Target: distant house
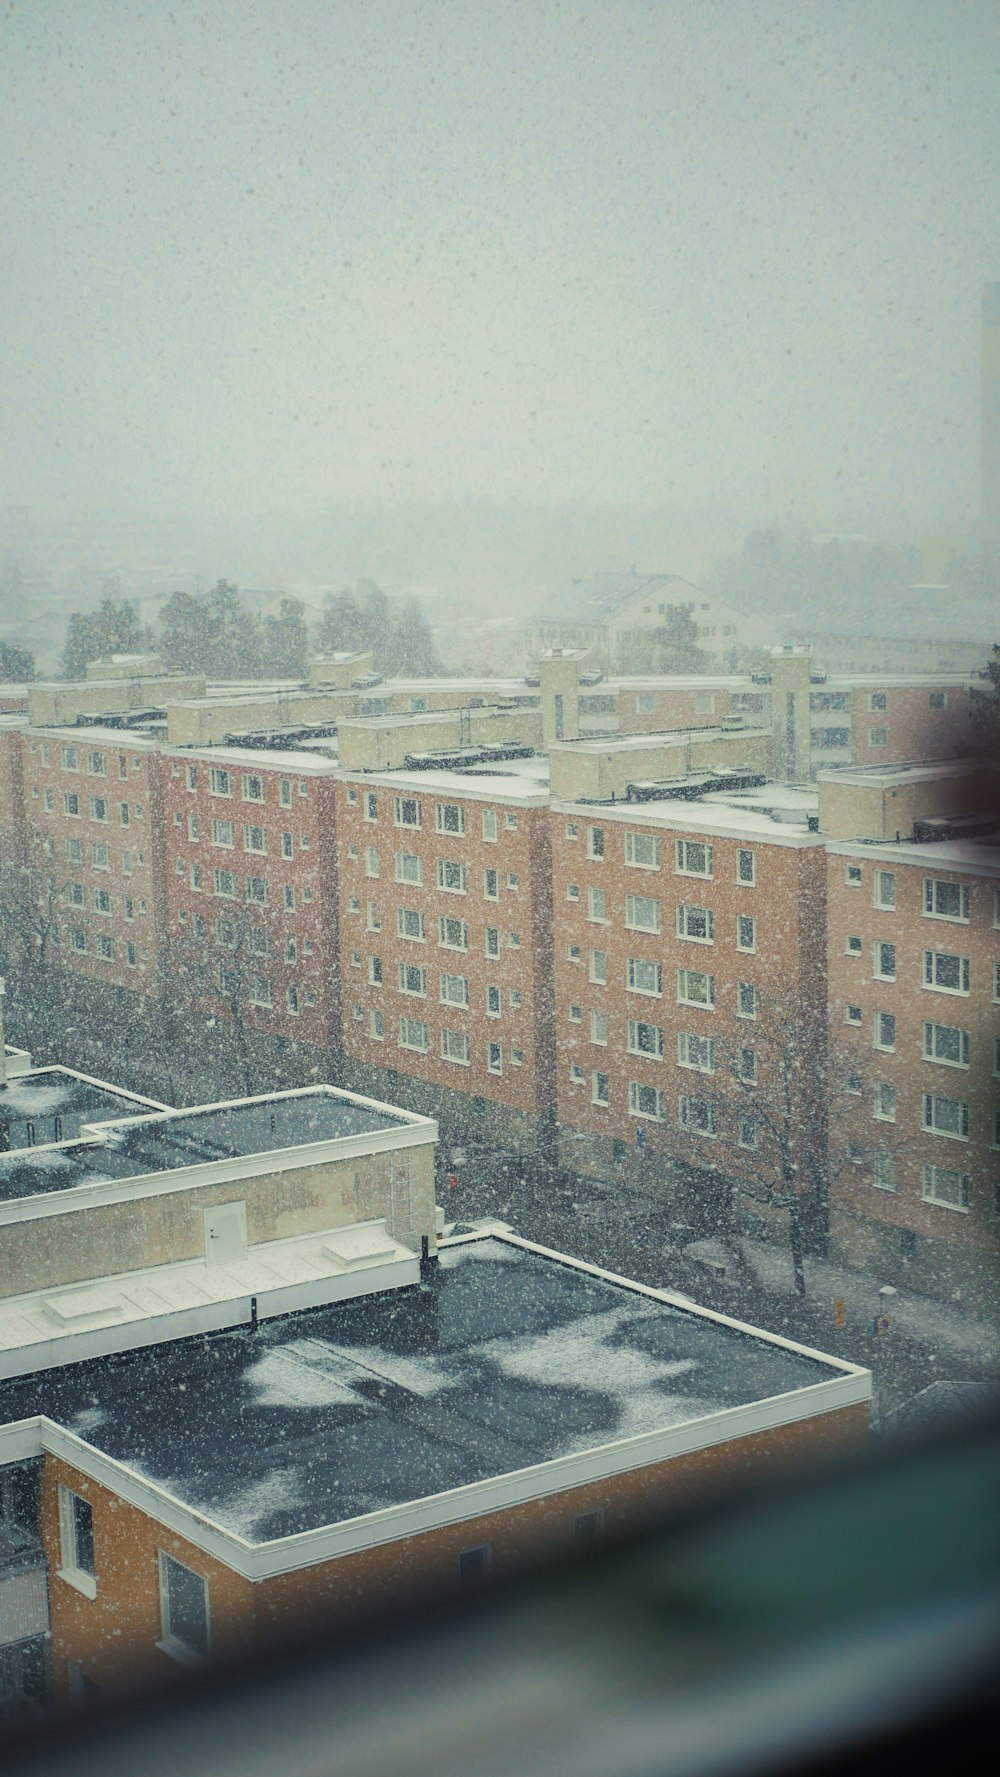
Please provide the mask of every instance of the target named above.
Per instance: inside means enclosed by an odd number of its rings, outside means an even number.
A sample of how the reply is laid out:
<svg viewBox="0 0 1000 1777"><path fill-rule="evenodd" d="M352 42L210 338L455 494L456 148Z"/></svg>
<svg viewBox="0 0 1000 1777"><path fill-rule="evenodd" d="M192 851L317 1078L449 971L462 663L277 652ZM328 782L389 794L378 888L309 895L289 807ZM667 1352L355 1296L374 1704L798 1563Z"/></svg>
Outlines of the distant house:
<svg viewBox="0 0 1000 1777"><path fill-rule="evenodd" d="M757 619L749 620L737 606L674 574L642 574L633 568L625 573L601 573L586 581L576 582L563 599L534 618L525 636L530 656L551 647L590 648L597 664L613 665L624 641L638 632L652 632L666 625L671 609L688 607L698 631L698 644L715 664L724 662L734 649L740 651L771 641L770 630Z"/></svg>

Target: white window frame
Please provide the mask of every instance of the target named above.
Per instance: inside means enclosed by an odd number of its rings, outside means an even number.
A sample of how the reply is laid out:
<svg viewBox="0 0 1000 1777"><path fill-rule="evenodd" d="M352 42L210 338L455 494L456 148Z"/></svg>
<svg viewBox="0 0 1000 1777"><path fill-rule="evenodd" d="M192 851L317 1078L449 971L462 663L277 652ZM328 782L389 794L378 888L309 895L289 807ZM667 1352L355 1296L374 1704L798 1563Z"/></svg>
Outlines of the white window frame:
<svg viewBox="0 0 1000 1777"><path fill-rule="evenodd" d="M676 935L680 939L705 945L714 945L714 910L687 903L678 903L676 910ZM696 926L700 924L704 925L704 932L690 929L692 924Z"/></svg>
<svg viewBox="0 0 1000 1777"><path fill-rule="evenodd" d="M965 1141L969 1140L969 1104L965 1101L954 1099L942 1094L922 1093L921 1127L924 1133L931 1134L951 1140ZM952 1105L957 1106L959 1130L954 1130L938 1127L937 1119L937 1105Z"/></svg>
<svg viewBox="0 0 1000 1777"><path fill-rule="evenodd" d="M925 950L923 954L923 986L925 990L948 994L954 997L966 997L970 994L971 971L970 959L959 954L937 950ZM956 987L944 984L927 976L936 977L939 963L945 960L959 963L959 973L962 985Z"/></svg>
<svg viewBox="0 0 1000 1777"><path fill-rule="evenodd" d="M627 895L625 903L625 926L626 930L659 936L662 931L662 903L659 899L643 896ZM645 923L639 918L640 906L644 914L648 908L650 923Z"/></svg>
<svg viewBox="0 0 1000 1777"><path fill-rule="evenodd" d="M715 976L705 971L682 968L677 970L677 1004L691 1006L701 1010L713 1010L715 1006ZM707 983L707 997L703 998L690 997L690 981L692 977Z"/></svg>
<svg viewBox="0 0 1000 1777"><path fill-rule="evenodd" d="M704 880L714 880L714 847L705 841L678 839L675 848L675 873ZM704 868L699 868L693 863L691 853L700 851L703 855Z"/></svg>
<svg viewBox="0 0 1000 1777"><path fill-rule="evenodd" d="M93 1505L91 1500L60 1482L58 1486L58 1508L60 1551L60 1564L57 1570L60 1577L90 1600L97 1599L96 1550L92 1569L81 1565L76 1510L77 1503L85 1507L90 1515L90 1542L94 1547L94 1526Z"/></svg>
<svg viewBox="0 0 1000 1777"><path fill-rule="evenodd" d="M923 879L922 902L923 917L951 924L969 924L971 919L971 886L963 882L954 882L946 878L926 877ZM957 890L960 911L954 914L940 911L936 904L939 889Z"/></svg>
<svg viewBox="0 0 1000 1777"><path fill-rule="evenodd" d="M211 1652L211 1625L209 1591L207 1578L162 1549L157 1551L161 1629L160 1648L184 1664L199 1666L206 1664ZM202 1583L204 1602L205 1640L204 1649L194 1648L175 1632L170 1605L170 1566L177 1566Z"/></svg>
<svg viewBox="0 0 1000 1777"><path fill-rule="evenodd" d="M928 1020L922 1024L922 1058L926 1061L960 1070L968 1070L970 1065L970 1033L966 1029ZM936 1047L938 1032L953 1032L959 1038L958 1045L960 1058L956 1060L938 1053Z"/></svg>
<svg viewBox="0 0 1000 1777"><path fill-rule="evenodd" d="M627 829L625 835L625 862L627 866L654 871L658 871L660 867L661 851L661 843L659 834Z"/></svg>

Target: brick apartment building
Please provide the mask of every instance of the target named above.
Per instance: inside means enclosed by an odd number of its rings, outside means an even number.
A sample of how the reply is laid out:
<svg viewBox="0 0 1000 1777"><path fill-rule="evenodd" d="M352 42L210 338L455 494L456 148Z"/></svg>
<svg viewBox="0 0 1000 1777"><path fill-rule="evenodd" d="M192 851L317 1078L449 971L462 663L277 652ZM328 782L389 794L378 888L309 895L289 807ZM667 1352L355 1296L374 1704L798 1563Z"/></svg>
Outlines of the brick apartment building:
<svg viewBox="0 0 1000 1777"><path fill-rule="evenodd" d="M830 1233L834 1251L853 1265L880 1270L897 1281L933 1277L940 1292L977 1302L995 1299L1000 1165L1000 856L963 839L831 845L828 850L828 967L829 1023L856 1057L853 1150L831 1179Z"/></svg>
<svg viewBox="0 0 1000 1777"><path fill-rule="evenodd" d="M824 1029L826 948L834 993L841 936L827 921L826 845L908 837L926 817L972 815L979 782L959 765L895 768L880 756L958 740L968 687L910 681L842 691L815 680L808 650L780 650L766 686L634 681L618 700L655 698L653 710L624 710L630 721L661 718L668 692L690 726L598 736L581 732L587 688L575 656L543 662L538 688L518 699L441 708L456 687L405 688L406 711L356 715L351 687L331 687L349 714L267 729L268 690L237 706L191 695L160 708L173 680L111 681L123 728L100 720L104 681L87 682L74 726L2 721L0 843L31 860L21 886L59 903L51 953L69 975L185 1013L195 1006L254 1046L256 1078L278 1078L294 1047L297 1080L327 1076L437 1114L457 1143L553 1153L573 1169L658 1187L668 1160L702 1181L689 1198L694 1211L756 1181L787 1195L787 1125L811 1152L827 1140L801 1108L776 1121L767 1107L796 1081L781 1037L792 1026L819 1079L854 1039L836 1014ZM849 694L850 745L881 762L818 770L816 722L834 725ZM73 722L73 686L31 688L36 712ZM922 1230L916 1254L895 1255L928 1288L948 1270L920 1262ZM995 852L985 841L969 852L968 870L989 880ZM851 1189L880 1223L880 1201L850 1182L836 1185L837 1206ZM867 1131L863 1157L885 1142L883 1128ZM273 695L275 718L289 715L284 688Z"/></svg>

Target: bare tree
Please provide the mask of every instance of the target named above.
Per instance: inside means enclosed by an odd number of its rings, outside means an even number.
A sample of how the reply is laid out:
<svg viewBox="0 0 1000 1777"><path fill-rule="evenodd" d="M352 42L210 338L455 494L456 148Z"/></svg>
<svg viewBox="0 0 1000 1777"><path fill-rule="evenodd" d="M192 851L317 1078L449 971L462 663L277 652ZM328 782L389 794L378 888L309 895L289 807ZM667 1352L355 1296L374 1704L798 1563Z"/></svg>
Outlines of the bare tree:
<svg viewBox="0 0 1000 1777"><path fill-rule="evenodd" d="M789 1245L796 1292L805 1295L804 1256L822 1242L828 1225L830 1183L847 1172L878 1164L885 1147L876 1139L859 1139L858 1099L871 1099L877 1087L869 1058L828 1046L825 1033L825 1005L817 1005L791 981L755 995L755 1018L747 1021L745 1041L719 1040L714 1062L723 1082L722 1102L729 1107L737 1138L732 1152L737 1190L752 1201L787 1212Z"/></svg>
<svg viewBox="0 0 1000 1777"><path fill-rule="evenodd" d="M11 977L31 1043L49 1040L59 997L57 977L60 939L71 884L54 876L54 857L41 840L34 841L25 857L9 839L0 842L0 952L5 972Z"/></svg>
<svg viewBox="0 0 1000 1777"><path fill-rule="evenodd" d="M253 1003L266 1007L268 990L267 959L271 949L268 928L256 922L254 906L227 902L212 916L194 911L184 925L172 934L161 963L165 1008L174 1033L175 1045L181 1053L190 1047L194 1023L200 1023L200 1037L206 1030L214 1033L213 1048L237 1070L244 1092L249 1095L255 1090L254 1067L247 1013Z"/></svg>

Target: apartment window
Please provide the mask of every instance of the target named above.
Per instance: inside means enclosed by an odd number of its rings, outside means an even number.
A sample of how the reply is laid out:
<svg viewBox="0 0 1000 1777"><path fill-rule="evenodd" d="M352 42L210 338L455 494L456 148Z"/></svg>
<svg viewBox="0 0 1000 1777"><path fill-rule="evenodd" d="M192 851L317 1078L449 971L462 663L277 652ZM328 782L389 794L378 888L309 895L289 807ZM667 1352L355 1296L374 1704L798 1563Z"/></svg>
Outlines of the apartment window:
<svg viewBox="0 0 1000 1777"><path fill-rule="evenodd" d="M584 1069L579 1063L571 1063L569 1072L571 1083L576 1084L584 1084Z"/></svg>
<svg viewBox="0 0 1000 1777"><path fill-rule="evenodd" d="M629 958L627 965L627 984L630 991L657 997L662 995L662 965L658 962L640 958Z"/></svg>
<svg viewBox="0 0 1000 1777"><path fill-rule="evenodd" d="M502 1044L497 1041L489 1041L487 1047L487 1066L490 1073L498 1075L502 1073Z"/></svg>
<svg viewBox="0 0 1000 1777"><path fill-rule="evenodd" d="M714 1039L680 1031L677 1041L677 1053L678 1065L707 1073L714 1073Z"/></svg>
<svg viewBox="0 0 1000 1777"><path fill-rule="evenodd" d="M400 963L397 966L397 976L399 991L405 994L426 997L426 970L423 966Z"/></svg>
<svg viewBox="0 0 1000 1777"><path fill-rule="evenodd" d="M592 888L588 890L588 920L597 923L606 923L606 894L603 889Z"/></svg>
<svg viewBox="0 0 1000 1777"><path fill-rule="evenodd" d="M297 1015L299 1011L299 995L298 988L294 986L289 986L286 990L286 1010L291 1015Z"/></svg>
<svg viewBox="0 0 1000 1777"><path fill-rule="evenodd" d="M892 1191L896 1189L897 1172L895 1156L885 1148L877 1148L873 1156L872 1185L883 1190Z"/></svg>
<svg viewBox="0 0 1000 1777"><path fill-rule="evenodd" d="M628 1052L655 1058L663 1058L663 1028L653 1024L631 1019L628 1021L627 1044Z"/></svg>
<svg viewBox="0 0 1000 1777"><path fill-rule="evenodd" d="M875 870L873 884L873 900L876 907L883 910L894 910L896 906L896 873L891 871Z"/></svg>
<svg viewBox="0 0 1000 1777"><path fill-rule="evenodd" d="M658 869L660 865L660 837L654 834L626 831L625 840L625 858L628 865L649 869Z"/></svg>
<svg viewBox="0 0 1000 1777"><path fill-rule="evenodd" d="M244 850L249 853L262 855L266 853L266 836L265 829L261 826L253 824L244 824L243 831Z"/></svg>
<svg viewBox="0 0 1000 1777"><path fill-rule="evenodd" d="M484 887L484 898L495 901L499 899L498 872L495 868L485 868L483 873Z"/></svg>
<svg viewBox="0 0 1000 1777"><path fill-rule="evenodd" d="M940 690L930 692L928 702L929 709L934 710L942 710L946 708L947 692Z"/></svg>
<svg viewBox="0 0 1000 1777"><path fill-rule="evenodd" d="M95 911L106 916L112 916L112 902L110 890L101 888L94 891L94 903Z"/></svg>
<svg viewBox="0 0 1000 1777"><path fill-rule="evenodd" d="M212 845L232 849L235 843L234 836L234 823L229 820L213 819L211 831Z"/></svg>
<svg viewBox="0 0 1000 1777"><path fill-rule="evenodd" d="M381 931L381 917L379 904L369 899L366 903L366 930L373 932Z"/></svg>
<svg viewBox="0 0 1000 1777"><path fill-rule="evenodd" d="M373 1009L369 1016L369 1035L376 1040L384 1040L384 1016L381 1010Z"/></svg>
<svg viewBox="0 0 1000 1777"><path fill-rule="evenodd" d="M925 1131L957 1139L967 1139L969 1130L969 1108L966 1102L932 1094L923 1094L922 1126Z"/></svg>
<svg viewBox="0 0 1000 1777"><path fill-rule="evenodd" d="M248 934L250 954L257 956L266 956L270 954L270 941L269 934L266 929L259 927L252 927Z"/></svg>
<svg viewBox="0 0 1000 1777"><path fill-rule="evenodd" d="M679 1124L690 1133L707 1137L714 1138L717 1133L716 1110L714 1101L704 1097L684 1094L678 1098Z"/></svg>
<svg viewBox="0 0 1000 1777"><path fill-rule="evenodd" d="M485 932L485 953L487 957L496 958L500 956L500 934L498 928L486 927Z"/></svg>
<svg viewBox="0 0 1000 1777"><path fill-rule="evenodd" d="M126 962L129 967L137 967L137 953L135 943L130 941L126 945Z"/></svg>
<svg viewBox="0 0 1000 1777"><path fill-rule="evenodd" d="M210 790L213 795L225 797L231 796L231 778L228 770L212 767L210 771Z"/></svg>
<svg viewBox="0 0 1000 1777"><path fill-rule="evenodd" d="M713 875L713 846L700 842L680 840L676 842L676 873L711 879Z"/></svg>
<svg viewBox="0 0 1000 1777"><path fill-rule="evenodd" d="M758 1077L757 1054L755 1049L744 1047L739 1050L737 1058L736 1069L737 1079L744 1084L756 1084Z"/></svg>
<svg viewBox="0 0 1000 1777"><path fill-rule="evenodd" d="M422 866L420 857L414 854L396 852L395 857L395 878L397 882L404 882L419 886L422 882Z"/></svg>
<svg viewBox="0 0 1000 1777"><path fill-rule="evenodd" d="M85 952L87 948L86 932L80 928L73 928L71 932L71 943L73 950L79 953Z"/></svg>
<svg viewBox="0 0 1000 1777"><path fill-rule="evenodd" d="M397 795L394 799L394 821L396 826L405 828L418 829L422 827L422 807L419 799Z"/></svg>
<svg viewBox="0 0 1000 1777"><path fill-rule="evenodd" d="M655 706L655 699L653 693L637 693L635 699L635 705L636 713L645 714L653 713Z"/></svg>
<svg viewBox="0 0 1000 1777"><path fill-rule="evenodd" d="M59 1530L60 1534L60 1575L91 1599L96 1597L96 1572L95 1567L92 1508L90 1502L60 1483L58 1489Z"/></svg>
<svg viewBox="0 0 1000 1777"><path fill-rule="evenodd" d="M488 1016L500 1016L502 1003L501 996L501 988L497 985L487 985L486 1008Z"/></svg>
<svg viewBox="0 0 1000 1777"><path fill-rule="evenodd" d="M714 913L710 910L681 903L677 908L676 920L678 937L702 943L714 943Z"/></svg>
<svg viewBox="0 0 1000 1777"><path fill-rule="evenodd" d="M868 731L868 738L869 746L873 749L877 749L885 747L887 743L887 730L883 727L871 727Z"/></svg>
<svg viewBox="0 0 1000 1777"><path fill-rule="evenodd" d="M847 1005L845 1008L845 1023L855 1025L859 1025L863 1022L862 1007L854 1005Z"/></svg>
<svg viewBox="0 0 1000 1777"><path fill-rule="evenodd" d="M216 868L213 872L213 887L215 895L228 898L236 898L236 876L233 872Z"/></svg>
<svg viewBox="0 0 1000 1777"><path fill-rule="evenodd" d="M924 880L924 894L923 909L925 916L960 923L969 923L971 896L969 885L928 878Z"/></svg>
<svg viewBox="0 0 1000 1777"><path fill-rule="evenodd" d="M77 792L63 792L63 809L65 815L78 818L81 812L80 797Z"/></svg>
<svg viewBox="0 0 1000 1777"><path fill-rule="evenodd" d="M468 928L465 921L441 916L438 921L439 937L439 946L465 951L468 947Z"/></svg>
<svg viewBox="0 0 1000 1777"><path fill-rule="evenodd" d="M440 999L442 1003L463 1007L469 1007L469 986L467 978L462 976L443 973L440 976Z"/></svg>
<svg viewBox="0 0 1000 1777"><path fill-rule="evenodd" d="M860 865L848 863L845 867L845 881L848 886L861 886L863 875L862 868Z"/></svg>
<svg viewBox="0 0 1000 1777"><path fill-rule="evenodd" d="M105 842L95 841L91 843L90 852L92 866L97 869L111 869L111 856L110 845Z"/></svg>
<svg viewBox="0 0 1000 1777"><path fill-rule="evenodd" d="M265 976L258 974L251 974L249 995L251 1004L260 1007L270 1008L272 1004L272 990L270 980Z"/></svg>
<svg viewBox="0 0 1000 1777"><path fill-rule="evenodd" d="M401 1047L421 1052L426 1052L428 1047L428 1036L426 1023L405 1017L401 1017L399 1023L399 1043Z"/></svg>
<svg viewBox="0 0 1000 1777"><path fill-rule="evenodd" d="M216 936L219 943L232 947L236 946L238 935L237 926L233 920L223 916L219 916L216 921Z"/></svg>
<svg viewBox="0 0 1000 1777"><path fill-rule="evenodd" d="M970 1174L958 1170L932 1165L923 1165L922 1194L924 1200L940 1206L960 1210L969 1210Z"/></svg>
<svg viewBox="0 0 1000 1777"><path fill-rule="evenodd" d="M737 1016L746 1019L757 1019L757 992L755 984L743 981L737 983Z"/></svg>
<svg viewBox="0 0 1000 1777"><path fill-rule="evenodd" d="M282 807L288 808L292 806L292 788L290 780L282 778L279 782L279 802Z"/></svg>
<svg viewBox="0 0 1000 1777"><path fill-rule="evenodd" d="M876 979L891 980L896 980L896 944L883 941L876 941L874 948L874 975Z"/></svg>
<svg viewBox="0 0 1000 1777"><path fill-rule="evenodd" d="M362 965L362 954L360 950L352 950L350 957L351 968L360 968Z"/></svg>
<svg viewBox="0 0 1000 1777"><path fill-rule="evenodd" d="M506 831L517 831L519 822L517 814L511 811L506 811L504 815L504 826Z"/></svg>
<svg viewBox="0 0 1000 1777"><path fill-rule="evenodd" d="M298 959L298 951L297 940L294 935L290 935L285 938L284 956L286 963L295 964Z"/></svg>
<svg viewBox="0 0 1000 1777"><path fill-rule="evenodd" d="M463 835L465 830L465 817L464 808L460 805L445 803L436 803L435 808L435 825L437 833Z"/></svg>
<svg viewBox="0 0 1000 1777"><path fill-rule="evenodd" d="M493 842L497 841L497 815L495 810L487 809L482 811L482 836L484 841Z"/></svg>
<svg viewBox="0 0 1000 1777"><path fill-rule="evenodd" d="M96 954L103 960L114 960L114 946L112 938L106 934L101 933L97 935L95 946Z"/></svg>
<svg viewBox="0 0 1000 1777"><path fill-rule="evenodd" d="M71 863L83 864L83 840L75 837L68 837L65 843L65 850L67 861Z"/></svg>
<svg viewBox="0 0 1000 1777"><path fill-rule="evenodd" d="M714 1007L715 999L715 976L699 971L680 969L677 973L677 993L678 1003L703 1007Z"/></svg>
<svg viewBox="0 0 1000 1777"><path fill-rule="evenodd" d="M877 1082L875 1086L873 1115L878 1120L896 1122L897 1093L895 1084L885 1082Z"/></svg>
<svg viewBox="0 0 1000 1777"><path fill-rule="evenodd" d="M995 887L993 891L993 915L992 922L994 929L1000 929L1000 887Z"/></svg>
<svg viewBox="0 0 1000 1777"><path fill-rule="evenodd" d="M661 1088L636 1081L629 1081L629 1105L631 1113L645 1118L661 1121L663 1116L663 1097Z"/></svg>
<svg viewBox="0 0 1000 1777"><path fill-rule="evenodd" d="M863 951L863 938L858 934L848 934L845 939L845 953L849 955L861 955Z"/></svg>
<svg viewBox="0 0 1000 1777"><path fill-rule="evenodd" d="M54 812L54 795L51 787L45 787L43 794L43 801L46 812ZM127 805L122 805L127 810Z"/></svg>
<svg viewBox="0 0 1000 1777"><path fill-rule="evenodd" d="M568 840L577 840L579 832L579 827L577 821L567 821L565 825L565 835Z"/></svg>
<svg viewBox="0 0 1000 1777"><path fill-rule="evenodd" d="M759 1142L757 1120L752 1114L740 1111L738 1115L737 1123L738 1129L738 1144L742 1149L752 1150L757 1149Z"/></svg>
<svg viewBox="0 0 1000 1777"><path fill-rule="evenodd" d="M608 1014L602 1011L591 1010L589 1019L590 1043L606 1047L608 1040ZM577 1014L577 1022L581 1014L581 1008L572 1008Z"/></svg>
<svg viewBox="0 0 1000 1777"><path fill-rule="evenodd" d="M90 751L87 756L87 770L92 775L107 776L106 758L103 752L97 751Z"/></svg>
<svg viewBox="0 0 1000 1777"><path fill-rule="evenodd" d="M603 827L589 826L587 830L587 855L591 858L603 860L605 844L605 831Z"/></svg>
<svg viewBox="0 0 1000 1777"><path fill-rule="evenodd" d="M869 695L868 707L870 712L883 712L887 710L887 693L884 691L871 691Z"/></svg>
<svg viewBox="0 0 1000 1777"><path fill-rule="evenodd" d="M268 884L265 878L250 874L245 881L245 898L248 903L261 904L266 904L268 897Z"/></svg>
<svg viewBox="0 0 1000 1777"><path fill-rule="evenodd" d="M79 757L78 748L71 746L64 746L61 750L61 762L64 770L79 771Z"/></svg>
<svg viewBox="0 0 1000 1777"><path fill-rule="evenodd" d="M380 956L370 955L368 959L368 980L371 985L382 985L382 964Z"/></svg>
<svg viewBox="0 0 1000 1777"><path fill-rule="evenodd" d="M629 894L626 898L625 911L626 929L657 934L661 931L661 904L659 900Z"/></svg>
<svg viewBox="0 0 1000 1777"><path fill-rule="evenodd" d="M885 1052L894 1052L896 1047L896 1015L876 1010L874 1014L873 1025L873 1048Z"/></svg>
<svg viewBox="0 0 1000 1777"><path fill-rule="evenodd" d="M373 847L366 847L364 855L364 867L366 876L370 878L377 878L380 873L380 862L378 850Z"/></svg>
<svg viewBox="0 0 1000 1777"><path fill-rule="evenodd" d="M993 983L992 998L994 1003L1000 1003L1000 962L994 962L992 978ZM966 979L968 978L966 970Z"/></svg>
<svg viewBox="0 0 1000 1777"><path fill-rule="evenodd" d="M264 791L264 785L262 777L258 775L243 773L242 778L242 797L244 801L257 803L261 803L265 800Z"/></svg>
<svg viewBox="0 0 1000 1777"><path fill-rule="evenodd" d="M437 884L439 889L452 893L466 893L467 875L465 864L454 860L437 859Z"/></svg>
<svg viewBox="0 0 1000 1777"><path fill-rule="evenodd" d="M200 840L200 826L198 814L190 811L187 817L187 834L189 841L196 842ZM179 821L180 816L176 817Z"/></svg>
<svg viewBox="0 0 1000 1777"><path fill-rule="evenodd" d="M755 855L752 849L746 848L737 848L737 860L736 879L739 884L751 886L755 884Z"/></svg>
<svg viewBox="0 0 1000 1777"><path fill-rule="evenodd" d="M968 994L970 990L970 959L955 954L936 951L925 951L923 977L925 986L938 991L959 994Z"/></svg>
<svg viewBox="0 0 1000 1777"><path fill-rule="evenodd" d="M604 985L607 981L607 954L604 950L593 949L589 950L589 965L588 972L590 983Z"/></svg>
<svg viewBox="0 0 1000 1777"><path fill-rule="evenodd" d="M83 885L79 883L72 883L69 889L69 900L71 905L78 906L83 906L85 897Z"/></svg>
<svg viewBox="0 0 1000 1777"><path fill-rule="evenodd" d="M283 906L285 911L295 911L295 890L293 885L283 885ZM352 911L360 911L360 903L352 903Z"/></svg>
<svg viewBox="0 0 1000 1777"><path fill-rule="evenodd" d="M522 994L520 990L510 989L508 997L508 1002L511 1009L520 1009L522 1005Z"/></svg>
<svg viewBox="0 0 1000 1777"><path fill-rule="evenodd" d="M185 782L187 791L194 791L197 787L197 769L195 765L187 764L185 768Z"/></svg>
<svg viewBox="0 0 1000 1777"><path fill-rule="evenodd" d="M512 892L517 892L519 888L519 875L514 872L508 872L506 880L508 890Z"/></svg>
<svg viewBox="0 0 1000 1777"><path fill-rule="evenodd" d="M755 920L752 916L739 915L737 919L737 950L750 953L755 952L756 948L756 939Z"/></svg>
<svg viewBox="0 0 1000 1777"><path fill-rule="evenodd" d="M609 1102L609 1076L606 1072L595 1070L591 1076L591 1103L598 1106L607 1106Z"/></svg>
<svg viewBox="0 0 1000 1777"><path fill-rule="evenodd" d="M167 1650L186 1659L205 1660L209 1653L209 1609L207 1584L204 1577L161 1550L159 1556L159 1579L162 1643Z"/></svg>
<svg viewBox="0 0 1000 1777"><path fill-rule="evenodd" d="M463 1065L468 1065L470 1060L469 1047L469 1038L466 1033L442 1028L440 1035L440 1052L443 1059Z"/></svg>
<svg viewBox="0 0 1000 1777"><path fill-rule="evenodd" d="M923 1058L944 1065L967 1068L970 1060L970 1032L960 1028L926 1021L923 1025Z"/></svg>
<svg viewBox="0 0 1000 1777"><path fill-rule="evenodd" d="M399 937L420 941L425 941L425 921L423 913L415 909L397 908L397 933Z"/></svg>

